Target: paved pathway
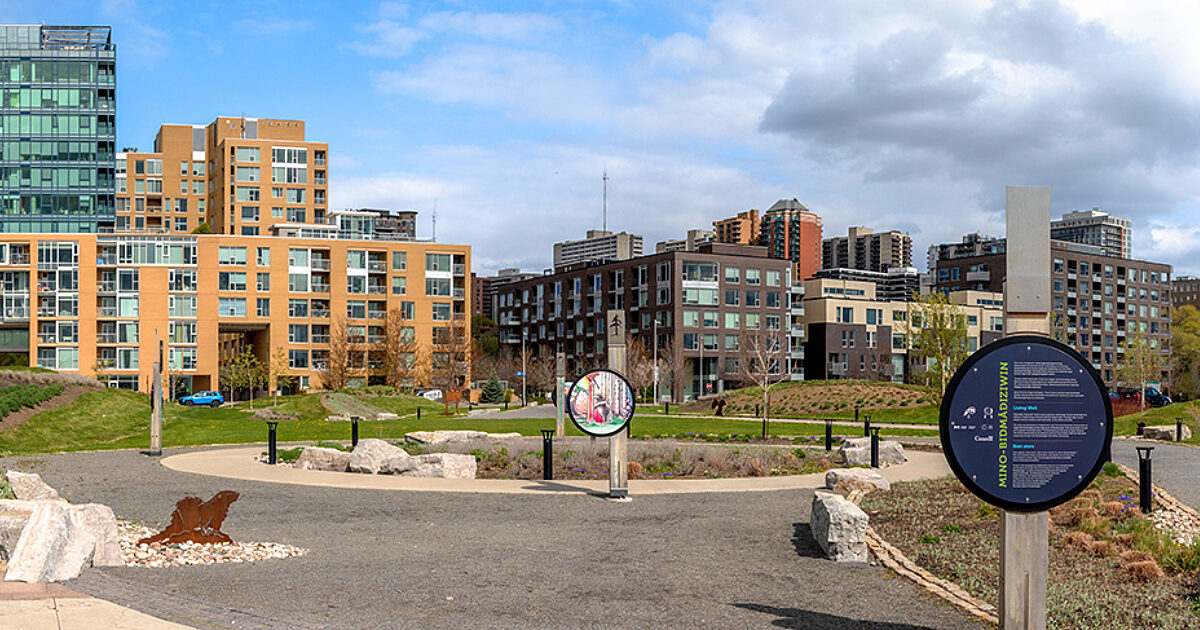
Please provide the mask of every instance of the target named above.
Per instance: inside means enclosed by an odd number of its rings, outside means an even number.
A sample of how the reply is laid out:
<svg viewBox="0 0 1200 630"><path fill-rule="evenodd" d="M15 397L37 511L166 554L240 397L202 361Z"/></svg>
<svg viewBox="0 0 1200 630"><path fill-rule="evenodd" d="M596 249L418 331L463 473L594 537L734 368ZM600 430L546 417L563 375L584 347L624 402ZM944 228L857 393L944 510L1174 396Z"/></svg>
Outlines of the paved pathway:
<svg viewBox="0 0 1200 630"><path fill-rule="evenodd" d="M150 569L130 567L93 570L66 586L160 616L165 608L188 626L238 628L251 621L273 620L275 627L384 628L642 628L646 627L867 629L982 628L974 619L878 567L837 565L822 558L807 526L812 490L797 489L756 492L707 492L638 495L629 503L612 503L578 491L505 494L391 491L263 482L180 472L131 450L9 458L0 466L40 473L69 500L108 503L121 517L156 526L165 525L175 501L186 494L209 496L223 488L241 492L222 528L236 540L284 542L311 549L304 557L250 564Z"/></svg>
<svg viewBox="0 0 1200 630"><path fill-rule="evenodd" d="M1200 510L1200 448L1166 442L1151 442L1140 440L1114 439L1112 451L1114 460L1131 468L1135 472L1139 470L1137 446L1154 446L1151 456L1152 460L1152 479L1154 484L1161 487L1188 506Z"/></svg>

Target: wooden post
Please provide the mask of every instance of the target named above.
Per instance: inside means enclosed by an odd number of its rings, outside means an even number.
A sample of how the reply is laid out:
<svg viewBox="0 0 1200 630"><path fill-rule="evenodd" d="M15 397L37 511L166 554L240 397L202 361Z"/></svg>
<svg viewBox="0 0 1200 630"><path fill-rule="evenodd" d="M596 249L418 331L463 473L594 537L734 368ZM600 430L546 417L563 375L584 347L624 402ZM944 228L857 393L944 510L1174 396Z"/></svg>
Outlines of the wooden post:
<svg viewBox="0 0 1200 630"><path fill-rule="evenodd" d="M1008 186L1006 190L1006 232L1005 335L1032 334L1049 336L1050 286L1050 188L1042 186ZM1048 563L1048 512L1027 513L1003 511L1001 516L1000 619L1003 630L1046 630L1046 594Z"/></svg>
<svg viewBox="0 0 1200 630"><path fill-rule="evenodd" d="M565 381L565 357L564 353L559 352L556 357L556 437L565 437L564 409L566 404L565 397L566 393L564 389Z"/></svg>
<svg viewBox="0 0 1200 630"><path fill-rule="evenodd" d="M628 497L628 469L627 464L628 424L625 429L609 437L610 444L609 471L610 487L609 498L623 499ZM609 310L606 317L608 368L623 375L626 367L625 324L625 312L618 310Z"/></svg>
<svg viewBox="0 0 1200 630"><path fill-rule="evenodd" d="M158 344L156 360L153 364L152 387L152 415L149 454L155 456L161 455L162 451L161 441L162 425L163 392L162 373L162 345L161 340Z"/></svg>

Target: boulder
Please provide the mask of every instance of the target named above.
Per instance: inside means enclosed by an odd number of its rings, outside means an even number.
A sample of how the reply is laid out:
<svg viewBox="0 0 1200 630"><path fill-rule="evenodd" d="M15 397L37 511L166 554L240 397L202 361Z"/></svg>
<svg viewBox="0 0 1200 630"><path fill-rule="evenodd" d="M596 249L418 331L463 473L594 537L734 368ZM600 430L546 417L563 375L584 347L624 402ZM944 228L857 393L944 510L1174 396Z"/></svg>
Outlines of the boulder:
<svg viewBox="0 0 1200 630"><path fill-rule="evenodd" d="M369 438L361 440L351 454L348 463L348 471L353 472L375 474L395 474L412 469L415 465L412 457L403 449L392 445L383 440Z"/></svg>
<svg viewBox="0 0 1200 630"><path fill-rule="evenodd" d="M415 456L415 467L410 471L405 472L403 476L466 479L474 479L476 474L476 460L474 456L467 454L438 453Z"/></svg>
<svg viewBox="0 0 1200 630"><path fill-rule="evenodd" d="M457 431L420 431L410 432L405 435L406 440L426 444L437 444L453 442L464 442L473 440L494 439L511 439L524 437L519 433L511 433L495 434L478 431L459 430Z"/></svg>
<svg viewBox="0 0 1200 630"><path fill-rule="evenodd" d="M1142 435L1147 439L1170 441L1176 441L1176 427L1173 425L1162 425L1158 426L1144 426ZM1191 430L1186 424L1181 427L1183 440L1189 440L1192 436Z"/></svg>
<svg viewBox="0 0 1200 630"><path fill-rule="evenodd" d="M869 466L871 462L870 436L845 440L839 449L839 454L843 455L846 466ZM893 441L880 440L879 447L879 462L880 466L895 464L901 464L907 461L904 455L903 447L899 442Z"/></svg>
<svg viewBox="0 0 1200 630"><path fill-rule="evenodd" d="M32 506L29 510L7 509L0 508L0 562L7 562L14 552L17 544L32 514Z"/></svg>
<svg viewBox="0 0 1200 630"><path fill-rule="evenodd" d="M309 446L305 448L295 462L295 468L313 470L344 472L348 469L351 457L351 453L329 448Z"/></svg>
<svg viewBox="0 0 1200 630"><path fill-rule="evenodd" d="M825 481L825 488L840 492L850 492L859 491L863 494L877 490L890 490L890 483L881 474L874 470L858 468L849 468L845 469L832 469L826 472Z"/></svg>
<svg viewBox="0 0 1200 630"><path fill-rule="evenodd" d="M389 412L380 412L376 414L376 420L393 420L398 419L399 416L397 414Z"/></svg>
<svg viewBox="0 0 1200 630"><path fill-rule="evenodd" d="M5 580L31 582L65 581L76 577L91 558L97 543L96 537L87 531L80 512L65 503L54 501L40 501L35 508L9 560Z"/></svg>
<svg viewBox="0 0 1200 630"><path fill-rule="evenodd" d="M91 566L123 566L119 536L118 524L112 509L107 506L99 504L72 505L71 507L79 517L85 531L95 538Z"/></svg>
<svg viewBox="0 0 1200 630"><path fill-rule="evenodd" d="M869 559L866 541L866 530L868 523L868 516L856 505L837 494L817 490L813 500L810 521L811 530L815 540L829 558L838 562L865 562Z"/></svg>
<svg viewBox="0 0 1200 630"><path fill-rule="evenodd" d="M18 500L29 500L33 501L42 500L59 500L59 496L56 490L44 483L37 473L23 473L9 470L6 474L8 482Z"/></svg>

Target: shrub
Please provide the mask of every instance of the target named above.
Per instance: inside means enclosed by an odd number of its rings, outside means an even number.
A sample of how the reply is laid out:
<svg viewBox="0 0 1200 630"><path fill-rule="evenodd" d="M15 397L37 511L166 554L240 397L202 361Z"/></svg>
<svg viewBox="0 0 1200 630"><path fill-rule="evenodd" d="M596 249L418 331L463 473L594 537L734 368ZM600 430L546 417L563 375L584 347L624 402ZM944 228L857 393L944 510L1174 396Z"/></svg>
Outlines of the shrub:
<svg viewBox="0 0 1200 630"><path fill-rule="evenodd" d="M1112 554L1112 544L1108 541L1099 540L1101 541L1094 541L1091 546L1091 551L1099 556L1106 556Z"/></svg>
<svg viewBox="0 0 1200 630"><path fill-rule="evenodd" d="M1076 531L1066 533L1063 537L1063 543L1066 547L1085 551L1090 550L1094 540L1092 536L1084 532Z"/></svg>
<svg viewBox="0 0 1200 630"><path fill-rule="evenodd" d="M1102 469L1102 473L1108 476L1116 477L1122 474L1118 466L1113 461L1108 461L1103 464Z"/></svg>
<svg viewBox="0 0 1200 630"><path fill-rule="evenodd" d="M917 542L928 544L940 544L941 541L939 537L932 535L927 534L922 536Z"/></svg>
<svg viewBox="0 0 1200 630"><path fill-rule="evenodd" d="M638 462L632 461L627 463L628 478L633 479L639 479L643 477L644 470L642 465Z"/></svg>
<svg viewBox="0 0 1200 630"><path fill-rule="evenodd" d="M1127 578L1135 581L1146 582L1155 580L1164 577L1164 573L1157 563L1152 560L1129 563L1122 566L1122 571Z"/></svg>
<svg viewBox="0 0 1200 630"><path fill-rule="evenodd" d="M27 385L13 385L0 389L0 420L10 414L23 408L32 408L62 393L65 387L59 383L47 386Z"/></svg>

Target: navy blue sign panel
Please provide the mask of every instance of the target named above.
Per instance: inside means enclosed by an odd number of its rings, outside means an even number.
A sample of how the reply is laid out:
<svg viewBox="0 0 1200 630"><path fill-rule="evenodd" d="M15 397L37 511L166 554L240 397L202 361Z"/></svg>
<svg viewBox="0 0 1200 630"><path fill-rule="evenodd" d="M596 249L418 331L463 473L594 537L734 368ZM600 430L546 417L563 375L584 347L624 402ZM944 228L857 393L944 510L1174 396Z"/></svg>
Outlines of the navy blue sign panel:
<svg viewBox="0 0 1200 630"><path fill-rule="evenodd" d="M1041 511L1068 501L1087 487L1109 459L1112 434L1112 411L1106 388L1094 368L1076 352L1060 342L1036 336L1014 336L989 344L972 355L956 372L942 401L939 433L946 458L959 480L978 497L991 504L1010 511Z"/></svg>

